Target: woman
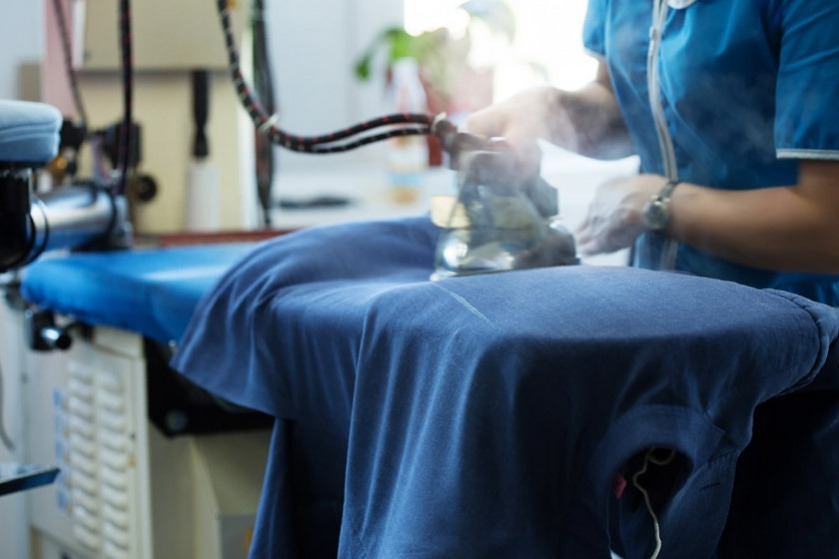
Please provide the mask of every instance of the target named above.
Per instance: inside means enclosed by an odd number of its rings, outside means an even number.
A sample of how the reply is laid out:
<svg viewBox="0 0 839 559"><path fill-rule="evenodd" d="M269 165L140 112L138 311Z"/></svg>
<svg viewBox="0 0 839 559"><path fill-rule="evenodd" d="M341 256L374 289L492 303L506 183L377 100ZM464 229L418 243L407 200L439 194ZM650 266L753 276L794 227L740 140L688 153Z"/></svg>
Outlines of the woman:
<svg viewBox="0 0 839 559"><path fill-rule="evenodd" d="M576 237L582 254L610 252L635 244L634 263L645 267L678 269L699 275L788 290L834 306L839 305L839 34L839 1L822 0L591 0L584 30L585 47L601 61L596 81L574 93L547 87L525 91L507 101L473 115L466 126L470 132L505 137L519 155L524 174L538 164L537 136L596 159L640 155L641 174L601 186Z"/></svg>

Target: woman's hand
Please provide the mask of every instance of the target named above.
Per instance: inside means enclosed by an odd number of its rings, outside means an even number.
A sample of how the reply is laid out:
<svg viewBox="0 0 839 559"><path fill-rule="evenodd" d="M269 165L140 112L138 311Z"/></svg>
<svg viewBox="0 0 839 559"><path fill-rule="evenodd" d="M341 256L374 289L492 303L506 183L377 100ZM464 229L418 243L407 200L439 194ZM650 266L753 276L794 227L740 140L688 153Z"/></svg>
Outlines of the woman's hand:
<svg viewBox="0 0 839 559"><path fill-rule="evenodd" d="M605 183L598 188L594 198L590 205L585 219L578 229L576 239L579 252L588 256L597 254L614 252L631 246L638 236L646 230L644 215L644 208L653 196L659 193L668 180L664 177L657 175L640 175L632 177L613 180Z"/></svg>
<svg viewBox="0 0 839 559"><path fill-rule="evenodd" d="M466 132L490 138L495 137L504 139L513 152L516 162L516 174L524 178L534 176L540 168L541 152L536 139L541 138L548 138L549 131L546 123L549 113L553 108L552 101L555 90L549 87L539 87L520 92L507 100L471 114L464 127Z"/></svg>

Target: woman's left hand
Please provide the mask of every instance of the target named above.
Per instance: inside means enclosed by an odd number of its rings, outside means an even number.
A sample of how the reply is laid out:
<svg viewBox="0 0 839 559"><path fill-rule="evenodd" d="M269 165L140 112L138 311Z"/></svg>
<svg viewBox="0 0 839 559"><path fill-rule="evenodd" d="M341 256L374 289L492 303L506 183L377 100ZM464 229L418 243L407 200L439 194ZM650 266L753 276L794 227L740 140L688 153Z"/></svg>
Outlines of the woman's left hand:
<svg viewBox="0 0 839 559"><path fill-rule="evenodd" d="M583 255L591 255L614 252L631 246L638 236L646 230L644 215L644 208L651 198L659 192L668 181L664 176L646 174L627 178L616 179L605 183L599 187L588 209L587 217L577 230L576 240L579 252Z"/></svg>

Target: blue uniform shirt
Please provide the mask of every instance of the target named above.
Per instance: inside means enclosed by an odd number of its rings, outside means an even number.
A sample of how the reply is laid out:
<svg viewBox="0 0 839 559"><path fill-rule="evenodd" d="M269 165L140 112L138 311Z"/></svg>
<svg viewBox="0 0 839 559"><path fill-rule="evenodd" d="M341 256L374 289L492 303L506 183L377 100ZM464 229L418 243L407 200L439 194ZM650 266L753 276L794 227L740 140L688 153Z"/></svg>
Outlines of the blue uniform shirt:
<svg viewBox="0 0 839 559"><path fill-rule="evenodd" d="M615 93L640 158L643 172L666 175L679 180L722 189L753 189L797 184L798 159L839 159L839 0L671 0L659 7L659 0L590 0L584 32L585 47L608 64ZM704 276L726 279L758 287L773 287L792 291L829 304L839 305L839 276L779 273L734 264L684 245L679 247L675 268ZM650 238L642 238L640 245L650 246Z"/></svg>

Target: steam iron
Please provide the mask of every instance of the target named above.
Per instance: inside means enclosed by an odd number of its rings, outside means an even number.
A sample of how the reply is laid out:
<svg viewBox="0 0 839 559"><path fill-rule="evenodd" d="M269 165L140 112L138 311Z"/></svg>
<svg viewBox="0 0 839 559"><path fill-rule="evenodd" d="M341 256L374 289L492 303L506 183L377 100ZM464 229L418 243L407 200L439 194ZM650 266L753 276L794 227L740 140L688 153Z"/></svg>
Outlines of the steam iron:
<svg viewBox="0 0 839 559"><path fill-rule="evenodd" d="M559 209L557 191L537 175L523 183L513 172L513 159L508 147L502 142L475 144L476 149L465 149L457 153L458 157L453 165L458 170L458 197L432 207L432 220L443 229L437 246L432 280L471 275L578 263L574 237L556 218ZM474 144L473 136L459 134Z"/></svg>

